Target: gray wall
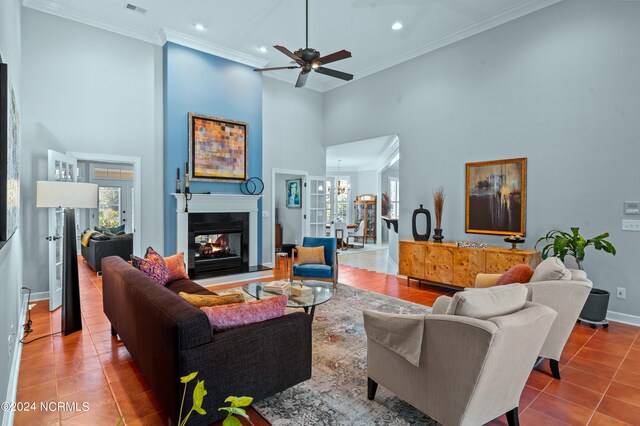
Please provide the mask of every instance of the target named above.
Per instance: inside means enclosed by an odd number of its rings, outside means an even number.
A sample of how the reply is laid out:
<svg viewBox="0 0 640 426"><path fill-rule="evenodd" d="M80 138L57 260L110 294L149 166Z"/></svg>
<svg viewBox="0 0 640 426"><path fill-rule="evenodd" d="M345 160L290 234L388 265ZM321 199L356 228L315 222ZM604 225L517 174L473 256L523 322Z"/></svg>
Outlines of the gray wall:
<svg viewBox="0 0 640 426"><path fill-rule="evenodd" d="M136 225L141 233L143 249L150 245L163 253L162 128L162 51L160 47L27 8L23 11L23 79L24 83L23 104L23 223L25 231L24 251L32 265L25 273L25 284L37 291L47 291L47 245L43 242L47 232L47 211L35 208L35 186L37 180L47 180L47 150L86 152L100 154L141 157L143 193L141 211L142 223Z"/></svg>
<svg viewBox="0 0 640 426"><path fill-rule="evenodd" d="M323 124L322 120L323 106L322 94L308 89L296 89L293 85L270 78L263 78L263 176L265 187L263 194L263 212L269 212L269 217L263 217L263 262L271 262L273 249L271 242L274 219L271 215L271 190L273 186L279 195L284 192L284 183L280 186L271 184L272 168L306 171L311 175L321 176L325 175L325 150L323 142ZM290 241L286 234L285 240Z"/></svg>
<svg viewBox="0 0 640 426"><path fill-rule="evenodd" d="M18 338L17 331L23 320L19 317L20 305L20 288L22 284L22 232L25 228L21 225L11 239L0 248L0 312L0 393L3 402L9 400L9 382L12 362L16 347L16 342ZM0 4L0 52L3 62L8 64L9 76L15 90L18 109L21 110L21 55L20 26L21 2L17 0L3 0ZM3 412L1 416L9 416L8 412Z"/></svg>
<svg viewBox="0 0 640 426"><path fill-rule="evenodd" d="M497 245L505 245L501 238L464 234L465 162L520 157L528 157L527 249L548 229L578 226L588 237L608 230L620 253L614 257L590 250L584 266L596 286L612 291L618 286L627 287L627 300L619 300L612 296L610 310L640 316L640 233L621 232L622 200L640 200L640 169L637 164L640 153L640 3L618 1L566 0L527 16L329 92L324 98L325 144L330 145L388 134L399 134L401 141L401 191L400 238L410 238L410 215L420 202L432 208L431 192L435 186L444 185L447 191L443 222L446 240L480 240Z"/></svg>

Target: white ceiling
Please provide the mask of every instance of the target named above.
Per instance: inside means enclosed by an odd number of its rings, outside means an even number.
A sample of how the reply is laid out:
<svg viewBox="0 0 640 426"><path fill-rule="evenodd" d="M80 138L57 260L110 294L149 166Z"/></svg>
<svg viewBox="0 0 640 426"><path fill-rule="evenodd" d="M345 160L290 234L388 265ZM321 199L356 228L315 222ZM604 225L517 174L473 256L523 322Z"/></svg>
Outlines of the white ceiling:
<svg viewBox="0 0 640 426"><path fill-rule="evenodd" d="M168 40L253 66L276 65L288 65L288 58L271 47L275 44L281 44L293 51L304 46L305 32L304 0L35 0L22 0L25 6L161 45ZM351 51L354 57L332 64L328 67L353 74L358 79L545 7L561 0L309 0L310 17L309 45L325 55L343 49ZM345 83L340 80L315 73L309 79L307 86L315 90L326 91ZM270 72L268 76L294 83L297 76L296 70ZM125 7L128 2L146 9L146 13L132 12ZM390 26L397 21L403 22L404 28L394 32ZM196 22L204 25L204 31L198 31L195 27ZM260 45L268 48L267 54L258 52Z"/></svg>
<svg viewBox="0 0 640 426"><path fill-rule="evenodd" d="M386 136L337 145L327 147L326 152L326 165L327 171L338 175L340 171L357 171L376 170L388 164L388 160L394 156L398 149L397 135Z"/></svg>

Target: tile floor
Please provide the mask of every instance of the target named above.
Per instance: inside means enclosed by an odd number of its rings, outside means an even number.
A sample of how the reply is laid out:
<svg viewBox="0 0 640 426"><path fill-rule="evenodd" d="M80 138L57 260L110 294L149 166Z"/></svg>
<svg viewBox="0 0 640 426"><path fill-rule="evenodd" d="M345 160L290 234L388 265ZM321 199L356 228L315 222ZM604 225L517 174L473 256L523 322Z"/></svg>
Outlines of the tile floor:
<svg viewBox="0 0 640 426"><path fill-rule="evenodd" d="M63 424L68 425L115 425L122 415L127 425L167 425L167 420L144 379L122 343L110 335L110 324L102 312L101 281L84 262L79 260L83 330L66 337L58 335L41 339L23 346L17 393L17 401L89 402L89 412L16 412L15 425ZM532 371L521 399L520 412L522 425L607 425L640 424L640 328L613 322L609 328L596 330L576 324L560 363L563 380L557 381L551 377L546 362L540 369ZM450 293L443 289L413 282L408 287L406 280L385 274L342 265L340 269L340 281L346 284L431 306L439 295ZM39 302L32 312L33 332L27 340L58 331L60 326L60 310L49 313L46 302ZM257 412L251 411L254 426L269 425ZM491 425L507 425L504 416L493 421Z"/></svg>

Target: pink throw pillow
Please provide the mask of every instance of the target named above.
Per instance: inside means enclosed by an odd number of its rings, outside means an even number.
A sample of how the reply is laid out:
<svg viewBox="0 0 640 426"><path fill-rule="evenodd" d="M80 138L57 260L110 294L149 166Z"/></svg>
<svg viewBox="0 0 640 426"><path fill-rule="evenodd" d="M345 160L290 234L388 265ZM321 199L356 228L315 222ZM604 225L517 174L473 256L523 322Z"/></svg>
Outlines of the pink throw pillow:
<svg viewBox="0 0 640 426"><path fill-rule="evenodd" d="M284 315L288 299L287 295L280 296L243 303L238 303L200 308L207 316L214 330L221 331L239 326L251 324L268 320L280 317Z"/></svg>
<svg viewBox="0 0 640 426"><path fill-rule="evenodd" d="M528 283L533 275L534 271L532 268L525 264L517 264L512 267L499 277L500 278L496 281L496 285L503 285L517 283Z"/></svg>

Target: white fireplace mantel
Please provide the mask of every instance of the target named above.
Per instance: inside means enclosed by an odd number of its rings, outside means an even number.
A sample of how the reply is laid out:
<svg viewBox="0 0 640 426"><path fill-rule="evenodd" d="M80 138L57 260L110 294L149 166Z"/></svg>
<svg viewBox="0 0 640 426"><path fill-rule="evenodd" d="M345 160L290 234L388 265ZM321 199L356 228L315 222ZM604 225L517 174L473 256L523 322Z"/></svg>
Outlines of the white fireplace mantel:
<svg viewBox="0 0 640 426"><path fill-rule="evenodd" d="M176 246L178 252L188 253L188 214L193 213L218 213L249 212L249 266L257 266L258 252L258 201L262 195L211 194L191 194L191 198L188 202L188 211L185 211L186 203L185 194L179 193L172 193L177 201L177 210L176 208L177 222Z"/></svg>

